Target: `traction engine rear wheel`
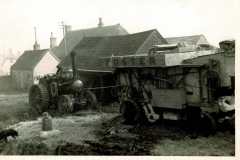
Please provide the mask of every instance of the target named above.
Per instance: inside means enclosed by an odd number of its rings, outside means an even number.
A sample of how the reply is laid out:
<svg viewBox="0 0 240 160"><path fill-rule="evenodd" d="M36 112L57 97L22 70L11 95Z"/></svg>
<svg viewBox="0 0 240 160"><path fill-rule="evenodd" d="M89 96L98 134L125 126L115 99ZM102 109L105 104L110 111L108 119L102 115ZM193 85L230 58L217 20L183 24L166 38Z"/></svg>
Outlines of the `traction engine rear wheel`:
<svg viewBox="0 0 240 160"><path fill-rule="evenodd" d="M73 111L73 103L71 99L68 95L62 95L59 97L58 104L58 112L61 114L65 114L74 112Z"/></svg>
<svg viewBox="0 0 240 160"><path fill-rule="evenodd" d="M49 94L47 89L45 85L41 84L37 84L33 85L30 89L29 96L29 101L30 107L34 110L39 114L40 114L45 111L49 108Z"/></svg>
<svg viewBox="0 0 240 160"><path fill-rule="evenodd" d="M120 113L122 113L124 118L128 121L126 122L133 123L139 123L141 122L142 114L141 110L138 105L137 103L132 100L127 100L123 102L120 107Z"/></svg>

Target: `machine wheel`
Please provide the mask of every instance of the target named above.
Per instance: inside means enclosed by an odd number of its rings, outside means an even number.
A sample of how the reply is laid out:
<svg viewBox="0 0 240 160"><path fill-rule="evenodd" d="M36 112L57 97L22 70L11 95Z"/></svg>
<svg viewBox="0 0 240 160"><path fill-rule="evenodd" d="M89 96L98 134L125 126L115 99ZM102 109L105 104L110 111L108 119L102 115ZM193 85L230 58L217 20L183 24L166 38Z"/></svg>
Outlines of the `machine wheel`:
<svg viewBox="0 0 240 160"><path fill-rule="evenodd" d="M61 115L62 114L72 113L73 109L73 103L71 99L68 95L62 95L59 97L58 104L58 111Z"/></svg>
<svg viewBox="0 0 240 160"><path fill-rule="evenodd" d="M139 123L141 122L142 114L141 110L138 105L137 103L132 100L129 99L129 100L124 101L120 106L120 113L122 113L124 118L130 123Z"/></svg>
<svg viewBox="0 0 240 160"><path fill-rule="evenodd" d="M84 97L86 100L86 108L90 108L95 109L97 104L97 100L95 94L94 93L90 91L86 91L84 95Z"/></svg>
<svg viewBox="0 0 240 160"><path fill-rule="evenodd" d="M117 97L118 95L118 88L117 87L113 87L111 90L111 94L113 97Z"/></svg>
<svg viewBox="0 0 240 160"><path fill-rule="evenodd" d="M201 112L198 117L197 122L197 128L199 133L206 137L211 136L209 135L214 135L216 131L216 123L214 119L209 113L205 112Z"/></svg>
<svg viewBox="0 0 240 160"><path fill-rule="evenodd" d="M33 85L30 89L29 96L29 103L31 108L35 110L38 114L40 114L45 111L49 108L49 94L47 89L45 85L41 84L37 84Z"/></svg>
<svg viewBox="0 0 240 160"><path fill-rule="evenodd" d="M207 89L211 90L215 90L219 88L221 85L221 76L217 71L213 70L209 70L204 74L203 79L203 83Z"/></svg>

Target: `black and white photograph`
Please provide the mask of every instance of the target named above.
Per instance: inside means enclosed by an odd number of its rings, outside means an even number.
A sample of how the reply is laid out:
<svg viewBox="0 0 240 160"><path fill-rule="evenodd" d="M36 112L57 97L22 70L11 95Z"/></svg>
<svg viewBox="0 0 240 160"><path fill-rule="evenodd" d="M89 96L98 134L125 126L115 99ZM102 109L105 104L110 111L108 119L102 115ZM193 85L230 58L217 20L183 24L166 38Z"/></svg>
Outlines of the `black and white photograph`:
<svg viewBox="0 0 240 160"><path fill-rule="evenodd" d="M234 159L238 157L238 149L237 144L238 132L235 117L235 105L239 101L234 99L238 93L235 89L235 71L238 65L235 54L239 51L238 37L240 33L240 1L235 0L107 0L0 0L0 136L0 159L8 159L16 156L20 159L35 156L46 158L50 156L54 158L66 156L77 158L96 158L108 156L116 158L124 157L128 159L137 158L221 158Z"/></svg>

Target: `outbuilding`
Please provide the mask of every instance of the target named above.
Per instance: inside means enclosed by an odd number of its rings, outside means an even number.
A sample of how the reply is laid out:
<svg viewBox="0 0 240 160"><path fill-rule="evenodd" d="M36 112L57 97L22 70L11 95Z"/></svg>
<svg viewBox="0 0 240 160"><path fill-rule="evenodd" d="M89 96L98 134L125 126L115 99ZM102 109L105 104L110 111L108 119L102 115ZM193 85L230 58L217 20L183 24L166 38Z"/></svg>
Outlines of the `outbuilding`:
<svg viewBox="0 0 240 160"><path fill-rule="evenodd" d="M20 89L28 90L33 84L37 84L38 82L39 77L46 75L44 74L56 73L57 69L56 67L60 61L49 49L43 49L41 50L29 50L24 52L12 66L11 69L11 75L13 84L15 88Z"/></svg>

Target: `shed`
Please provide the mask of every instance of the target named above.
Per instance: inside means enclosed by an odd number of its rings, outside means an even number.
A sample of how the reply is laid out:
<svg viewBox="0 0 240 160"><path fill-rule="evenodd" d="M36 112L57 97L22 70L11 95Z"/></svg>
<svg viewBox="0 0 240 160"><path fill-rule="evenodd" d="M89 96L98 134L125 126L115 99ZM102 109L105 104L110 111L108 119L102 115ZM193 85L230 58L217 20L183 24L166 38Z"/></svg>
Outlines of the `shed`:
<svg viewBox="0 0 240 160"><path fill-rule="evenodd" d="M40 76L44 76L46 74L52 73L56 73L57 69L56 67L58 64L60 60L48 49L44 49L40 50L29 50L24 52L12 66L11 69L11 74L13 85L18 89L30 89L31 86L38 83L38 79Z"/></svg>
<svg viewBox="0 0 240 160"><path fill-rule="evenodd" d="M77 53L76 57L78 74L86 87L100 87L106 86L113 85L112 72L113 74L114 69L110 67L102 67L99 63L99 57L119 56L134 55L147 54L150 48L151 48L155 45L167 44L167 42L156 29L146 31L133 34L123 35L118 36L96 37L84 37L76 46L72 51ZM71 68L71 58L69 54L68 56L61 61L58 66L60 68ZM101 63L109 63L109 59L108 61ZM101 95L103 98L103 89Z"/></svg>
<svg viewBox="0 0 240 160"><path fill-rule="evenodd" d="M66 31L65 40L63 38L59 45L55 50L53 53L61 60L65 57L66 57L66 53L67 52L67 55L71 52L76 45L85 37L94 37L113 36L130 34L119 24L108 26L103 26L102 20L100 17L98 27L85 29L75 30L68 30ZM66 47L66 51L65 53L65 46ZM66 46L65 44L66 41Z"/></svg>

